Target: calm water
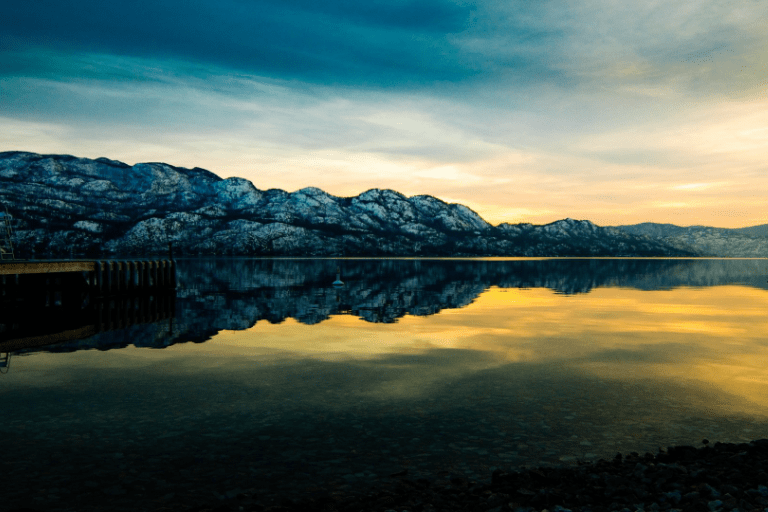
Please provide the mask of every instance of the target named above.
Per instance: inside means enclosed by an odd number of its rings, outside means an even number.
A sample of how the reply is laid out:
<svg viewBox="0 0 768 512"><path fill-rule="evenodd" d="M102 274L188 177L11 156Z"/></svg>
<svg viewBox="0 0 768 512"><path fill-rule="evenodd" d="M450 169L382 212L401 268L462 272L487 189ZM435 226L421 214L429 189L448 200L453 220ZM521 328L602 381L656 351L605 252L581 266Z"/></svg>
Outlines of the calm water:
<svg viewBox="0 0 768 512"><path fill-rule="evenodd" d="M457 474L485 480L493 468L563 464L634 451L642 453L675 444L700 445L701 440L735 442L768 437L768 260L180 260L175 313L87 338L13 352L7 373L0 375L2 466L9 502L58 509L107 507L158 509L171 500L179 506L228 499L240 493L303 492L377 485L406 468L410 478L442 479ZM339 265L345 287L330 287ZM116 302L113 306L136 312L138 304Z"/></svg>

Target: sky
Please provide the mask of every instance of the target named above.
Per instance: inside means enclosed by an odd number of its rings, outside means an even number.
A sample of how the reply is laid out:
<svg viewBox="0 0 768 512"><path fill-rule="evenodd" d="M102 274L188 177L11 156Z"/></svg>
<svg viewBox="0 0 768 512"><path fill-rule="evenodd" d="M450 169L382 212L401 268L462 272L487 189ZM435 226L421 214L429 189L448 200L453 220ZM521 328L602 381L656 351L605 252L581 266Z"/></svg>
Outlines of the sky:
<svg viewBox="0 0 768 512"><path fill-rule="evenodd" d="M313 185L337 196L353 196L372 188L390 188L408 195L428 194L468 206L492 224L526 222L542 224L569 217L607 226L651 222L736 228L768 223L768 2L748 1L491 0L321 0L135 0L128 2L41 0L5 0L0 8L0 149L117 159L127 163L162 162L183 167L203 167L222 177L244 177L260 189L278 188L293 191Z"/></svg>

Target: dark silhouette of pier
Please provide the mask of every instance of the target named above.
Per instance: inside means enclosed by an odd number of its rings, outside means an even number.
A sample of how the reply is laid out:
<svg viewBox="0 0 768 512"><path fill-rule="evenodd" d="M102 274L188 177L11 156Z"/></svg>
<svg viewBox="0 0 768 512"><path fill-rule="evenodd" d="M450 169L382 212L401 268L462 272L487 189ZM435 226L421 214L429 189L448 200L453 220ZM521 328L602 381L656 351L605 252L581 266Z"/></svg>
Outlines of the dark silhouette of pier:
<svg viewBox="0 0 768 512"><path fill-rule="evenodd" d="M175 318L176 262L172 259L122 260L78 260L10 261L0 262L0 354L23 349L86 338L101 332L143 323L150 323Z"/></svg>
<svg viewBox="0 0 768 512"><path fill-rule="evenodd" d="M34 293L50 288L52 284L66 281L69 286L80 288L87 287L97 295L108 295L154 291L165 289L176 289L176 268L175 261L171 259L154 259L152 260L73 260L9 261L0 263L0 288L3 296L24 295L29 292Z"/></svg>

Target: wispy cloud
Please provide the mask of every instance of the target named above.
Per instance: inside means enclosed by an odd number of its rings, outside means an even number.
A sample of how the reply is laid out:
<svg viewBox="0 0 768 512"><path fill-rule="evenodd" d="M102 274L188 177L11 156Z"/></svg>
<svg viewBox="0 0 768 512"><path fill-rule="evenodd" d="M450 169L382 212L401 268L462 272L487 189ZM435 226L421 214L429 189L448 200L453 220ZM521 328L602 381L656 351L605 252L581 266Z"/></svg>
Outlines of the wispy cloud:
<svg viewBox="0 0 768 512"><path fill-rule="evenodd" d="M671 190L682 191L697 191L706 190L721 186L724 184L722 183L687 183L685 184L675 185L671 187L670 186Z"/></svg>

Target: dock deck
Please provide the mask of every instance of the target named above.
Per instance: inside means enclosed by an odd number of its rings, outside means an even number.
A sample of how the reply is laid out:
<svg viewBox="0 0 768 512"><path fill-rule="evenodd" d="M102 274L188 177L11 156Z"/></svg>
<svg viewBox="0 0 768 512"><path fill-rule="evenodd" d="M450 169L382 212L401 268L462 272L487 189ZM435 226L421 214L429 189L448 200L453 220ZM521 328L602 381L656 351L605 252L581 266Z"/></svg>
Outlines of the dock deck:
<svg viewBox="0 0 768 512"><path fill-rule="evenodd" d="M55 273L80 272L92 272L96 270L97 261L69 260L61 261L53 260L31 261L15 261L4 261L0 263L0 275Z"/></svg>

